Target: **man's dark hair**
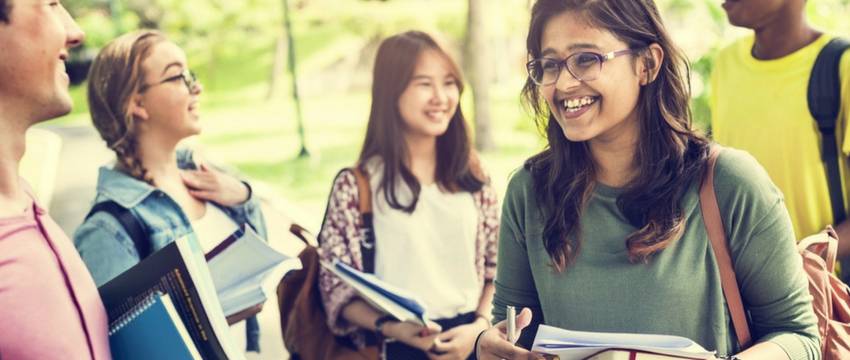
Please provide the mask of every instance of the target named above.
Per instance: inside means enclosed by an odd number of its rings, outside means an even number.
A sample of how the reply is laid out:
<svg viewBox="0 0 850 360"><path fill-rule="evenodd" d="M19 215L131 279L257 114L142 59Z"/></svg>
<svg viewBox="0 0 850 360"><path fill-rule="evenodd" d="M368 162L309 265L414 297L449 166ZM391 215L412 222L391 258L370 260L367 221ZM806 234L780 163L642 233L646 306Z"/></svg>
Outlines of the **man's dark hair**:
<svg viewBox="0 0 850 360"><path fill-rule="evenodd" d="M11 11L11 1L9 0L0 0L0 22L8 23L9 19L9 15Z"/></svg>

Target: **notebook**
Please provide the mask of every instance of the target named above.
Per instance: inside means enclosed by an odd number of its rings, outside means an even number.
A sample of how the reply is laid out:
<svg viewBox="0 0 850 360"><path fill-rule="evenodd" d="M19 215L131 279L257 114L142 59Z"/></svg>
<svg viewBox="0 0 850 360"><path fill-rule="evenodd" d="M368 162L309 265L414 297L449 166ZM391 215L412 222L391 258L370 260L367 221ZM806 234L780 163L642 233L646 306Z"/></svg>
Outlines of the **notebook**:
<svg viewBox="0 0 850 360"><path fill-rule="evenodd" d="M133 307L110 324L109 329L109 341L112 355L115 359L130 360L164 359L181 360L198 360L202 359L179 315L169 295L156 291L147 296Z"/></svg>
<svg viewBox="0 0 850 360"><path fill-rule="evenodd" d="M361 272L335 259L332 264L322 263L323 266L331 271L359 293L363 299L401 321L409 321L425 325L428 318L427 312L421 301L411 294L384 282L373 275Z"/></svg>
<svg viewBox="0 0 850 360"><path fill-rule="evenodd" d="M301 268L301 259L285 256L268 245L250 226L245 225L212 249L205 255L216 290L226 317L264 302L267 298L262 286L264 280L270 277L278 282L287 272Z"/></svg>
<svg viewBox="0 0 850 360"><path fill-rule="evenodd" d="M556 355L562 360L578 360L582 359L615 360L626 354L626 359L690 359L694 360L715 359L715 353L707 350L688 338L678 336L624 333L588 332L567 330L545 325L540 325L532 346L532 351L544 354ZM629 357L638 355L643 353L642 357Z"/></svg>

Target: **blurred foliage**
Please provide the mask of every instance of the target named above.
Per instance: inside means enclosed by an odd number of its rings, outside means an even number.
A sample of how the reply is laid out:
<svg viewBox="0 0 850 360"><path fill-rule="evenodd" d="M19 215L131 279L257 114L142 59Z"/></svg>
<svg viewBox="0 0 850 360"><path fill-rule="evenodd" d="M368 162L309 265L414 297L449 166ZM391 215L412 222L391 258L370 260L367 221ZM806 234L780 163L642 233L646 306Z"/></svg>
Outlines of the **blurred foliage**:
<svg viewBox="0 0 850 360"><path fill-rule="evenodd" d="M121 32L141 27L161 29L186 50L193 67L202 79L208 92L232 91L267 81L272 70L276 46L283 33L281 0L66 0L65 4L87 34L86 47L96 50ZM290 0L299 71L308 79L316 78L319 82L342 75L354 77L345 84L367 84L371 62L378 39L393 33L414 28L441 34L459 57L464 35L467 2L462 0ZM723 45L748 32L728 26L718 0L657 0L658 5L675 40L691 60L695 120L704 127L708 120L708 76L712 67L712 58ZM522 67L529 0L500 0L498 5L491 8L493 45L498 47L494 77L499 81L523 76ZM833 33L850 35L850 0L814 0L808 2L808 16L811 23Z"/></svg>
<svg viewBox="0 0 850 360"><path fill-rule="evenodd" d="M692 106L695 122L698 127L708 130L710 120L709 97L710 93L709 78L713 65L713 59L719 50L736 39L751 33L749 30L731 27L727 22L725 14L718 0L659 0L658 4L667 25L677 44L684 49L690 59L691 65ZM812 0L807 2L807 17L810 24L829 33L850 37L850 0Z"/></svg>
<svg viewBox="0 0 850 360"><path fill-rule="evenodd" d="M340 167L350 165L355 159L369 113L369 91L374 53L381 38L404 30L419 29L441 36L462 63L467 0L289 0L299 81L310 158L296 158L298 147L294 112L290 97L290 76L283 72L271 87L273 67L285 68L285 57L281 57L284 33L282 0L62 0L87 34L86 51L93 53L118 34L142 27L159 28L187 52L190 64L204 84L203 106L204 132L198 139L214 158L235 166L252 178L269 184L316 216L312 223L318 227L332 177ZM520 104L519 93L525 81L525 37L528 24L530 0L492 0L493 6L488 7L494 82L491 91L494 134L499 149L483 156L498 192L502 193L511 171L543 146L544 140L537 135L534 123ZM668 31L690 60L694 118L698 127L706 128L710 118L708 78L716 51L749 31L729 26L719 0L657 0ZM850 36L850 0L808 0L808 21L831 33ZM71 93L75 103L74 114L58 122L88 123L84 86L75 86ZM465 92L460 102L467 119L473 118L470 91ZM271 90L276 90L270 102L267 97Z"/></svg>

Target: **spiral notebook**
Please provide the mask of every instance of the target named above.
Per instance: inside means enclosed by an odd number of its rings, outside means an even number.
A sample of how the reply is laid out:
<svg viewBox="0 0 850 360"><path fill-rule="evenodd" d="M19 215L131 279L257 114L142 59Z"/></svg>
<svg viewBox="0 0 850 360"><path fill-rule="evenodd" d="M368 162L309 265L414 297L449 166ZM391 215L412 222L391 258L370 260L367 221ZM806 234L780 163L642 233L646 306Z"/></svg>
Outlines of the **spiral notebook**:
<svg viewBox="0 0 850 360"><path fill-rule="evenodd" d="M159 359L188 360L198 360L202 359L188 331L182 321L169 295L157 291L150 294L109 325L109 341L113 358L127 360Z"/></svg>

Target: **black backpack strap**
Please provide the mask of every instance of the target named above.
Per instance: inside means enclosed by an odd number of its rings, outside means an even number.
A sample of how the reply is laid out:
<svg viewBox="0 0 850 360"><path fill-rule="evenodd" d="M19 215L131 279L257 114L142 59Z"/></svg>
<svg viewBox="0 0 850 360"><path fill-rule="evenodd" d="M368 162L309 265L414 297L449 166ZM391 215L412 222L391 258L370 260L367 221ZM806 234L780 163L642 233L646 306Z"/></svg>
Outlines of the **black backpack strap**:
<svg viewBox="0 0 850 360"><path fill-rule="evenodd" d="M834 38L819 53L811 73L808 88L808 103L810 112L816 121L821 135L821 156L826 170L828 185L833 213L833 224L837 225L845 220L846 215L839 164L839 151L836 138L836 130L840 108L841 93L840 68L840 61L843 54L850 46L850 42L840 38Z"/></svg>
<svg viewBox="0 0 850 360"><path fill-rule="evenodd" d="M144 226L140 220L129 210L125 208L113 201L107 200L96 204L85 217L86 220L98 212L104 212L109 214L115 218L122 226L131 238L139 255L140 260L151 254L151 245Z"/></svg>

